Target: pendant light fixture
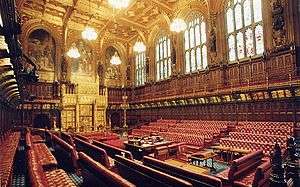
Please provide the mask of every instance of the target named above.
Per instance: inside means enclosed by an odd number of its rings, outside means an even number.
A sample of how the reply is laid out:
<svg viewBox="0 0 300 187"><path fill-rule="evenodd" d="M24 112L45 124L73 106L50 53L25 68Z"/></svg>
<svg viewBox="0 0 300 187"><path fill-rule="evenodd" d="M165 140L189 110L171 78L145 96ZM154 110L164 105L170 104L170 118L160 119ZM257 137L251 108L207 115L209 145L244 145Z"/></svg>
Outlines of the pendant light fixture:
<svg viewBox="0 0 300 187"><path fill-rule="evenodd" d="M184 31L187 27L187 25L184 20L180 18L175 18L177 19L174 19L170 26L170 30L173 32L177 32L178 33Z"/></svg>
<svg viewBox="0 0 300 187"><path fill-rule="evenodd" d="M89 26L88 27L88 23L85 28L82 32L81 34L83 39L90 41L95 40L97 39L98 35L95 29ZM90 0L89 1L89 12L91 12L91 9ZM93 16L91 16L88 22L90 22L92 17Z"/></svg>
<svg viewBox="0 0 300 187"><path fill-rule="evenodd" d="M80 57L81 56L78 49L75 44L74 42L71 47L66 54L67 54L67 56L71 58L75 58L75 59Z"/></svg>
<svg viewBox="0 0 300 187"><path fill-rule="evenodd" d="M111 58L110 63L113 65L120 65L122 62L117 52L115 52L115 53Z"/></svg>
<svg viewBox="0 0 300 187"><path fill-rule="evenodd" d="M130 2L130 0L108 0L108 3L115 9L124 9L128 7Z"/></svg>
<svg viewBox="0 0 300 187"><path fill-rule="evenodd" d="M133 47L133 51L139 53L141 53L146 51L146 47L144 43L142 41L138 40L137 40Z"/></svg>

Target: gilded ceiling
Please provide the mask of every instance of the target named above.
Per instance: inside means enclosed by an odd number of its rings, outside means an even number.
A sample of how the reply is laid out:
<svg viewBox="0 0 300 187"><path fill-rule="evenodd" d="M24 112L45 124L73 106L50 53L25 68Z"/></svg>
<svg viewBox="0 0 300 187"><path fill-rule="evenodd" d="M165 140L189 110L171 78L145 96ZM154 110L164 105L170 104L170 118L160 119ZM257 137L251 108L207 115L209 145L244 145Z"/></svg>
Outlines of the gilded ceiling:
<svg viewBox="0 0 300 187"><path fill-rule="evenodd" d="M17 0L17 5L23 22L32 19L39 19L46 22L54 27L58 27L62 28L61 31L65 28L69 30L82 30L87 23L98 31L102 35L107 35L108 32L110 36L113 36L123 41L129 41L137 36L139 32L147 33L156 23L161 14L167 16L170 20L174 18L178 12L182 7L189 6L189 8L194 8L193 6L201 7L206 13L211 12L217 12L217 11L224 0L132 0L128 8L121 10L115 10L108 4L107 0L29 0Z"/></svg>

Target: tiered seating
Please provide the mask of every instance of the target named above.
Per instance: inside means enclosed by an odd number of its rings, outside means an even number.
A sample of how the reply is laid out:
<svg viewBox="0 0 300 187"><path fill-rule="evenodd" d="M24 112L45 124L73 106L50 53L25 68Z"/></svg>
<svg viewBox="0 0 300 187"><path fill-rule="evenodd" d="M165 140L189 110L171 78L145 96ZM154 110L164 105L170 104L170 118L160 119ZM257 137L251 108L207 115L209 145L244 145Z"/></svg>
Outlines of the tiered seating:
<svg viewBox="0 0 300 187"><path fill-rule="evenodd" d="M152 122L148 125L144 125L139 129L132 129L132 135L137 136L141 136L153 134L158 134L164 137L165 139L170 140L177 142L186 142L187 144L199 146L203 147L205 143L210 143L215 137L219 137L223 132L227 130L227 126L232 123L225 121L197 121L185 120L181 121L171 120L159 120L156 122Z"/></svg>
<svg viewBox="0 0 300 187"><path fill-rule="evenodd" d="M293 123L287 122L239 122L236 127L235 132L230 132L229 137L220 139L220 147L227 147L237 149L244 149L252 151L263 150L264 154L269 155L273 151L274 143L279 143L284 150L286 147L286 143L287 138L293 134Z"/></svg>
<svg viewBox="0 0 300 187"><path fill-rule="evenodd" d="M259 142L263 143L266 142L266 143L271 142L276 142L283 146L285 146L287 140L287 136L274 135L260 134L242 133L234 132L230 132L229 135L231 139L238 140L244 140L246 139L250 141Z"/></svg>
<svg viewBox="0 0 300 187"><path fill-rule="evenodd" d="M80 133L76 133L87 138L91 140L104 141L110 140L119 139L118 135L114 133L105 131L103 132L90 132Z"/></svg>
<svg viewBox="0 0 300 187"><path fill-rule="evenodd" d="M275 129L279 128L281 129L285 129L291 132L293 131L293 122L239 122L239 125L242 126L250 128L259 128L263 129L268 128Z"/></svg>
<svg viewBox="0 0 300 187"><path fill-rule="evenodd" d="M120 176L112 172L99 163L94 161L94 160L85 154L81 152L79 154L79 162L78 160L79 165L82 170L82 174L84 179L84 183L83 186L93 186L114 187L120 187L118 186L127 187L131 187L135 186Z"/></svg>
<svg viewBox="0 0 300 187"><path fill-rule="evenodd" d="M243 127L237 127L236 130L238 132L245 133L260 134L277 135L282 136L286 136L291 135L291 133L290 131L286 129L274 128L259 128L251 127L247 127L241 126Z"/></svg>
<svg viewBox="0 0 300 187"><path fill-rule="evenodd" d="M235 149L251 150L254 151L263 150L264 154L268 155L273 151L274 143L263 143L252 141L236 140L228 138L222 138L220 141L220 145L223 147L227 147Z"/></svg>
<svg viewBox="0 0 300 187"><path fill-rule="evenodd" d="M13 132L15 133L6 132L8 133L4 135L3 140L0 145L0 177L1 181L0 186L6 187L7 186L11 186L12 173L14 160L14 156L16 152L19 143L20 137L20 133L18 132Z"/></svg>
<svg viewBox="0 0 300 187"><path fill-rule="evenodd" d="M202 147L204 146L204 137L200 135L193 135L177 133L164 132L160 132L159 135L164 137L166 140L178 142L184 142L188 144L197 146Z"/></svg>
<svg viewBox="0 0 300 187"><path fill-rule="evenodd" d="M137 186L150 187L156 186L165 187L169 186L184 187L190 187L193 185L192 184L186 181L170 175L159 171L138 163L134 161L120 156L116 156L115 160L118 171L120 175Z"/></svg>
<svg viewBox="0 0 300 187"><path fill-rule="evenodd" d="M222 183L221 180L215 177L211 176L205 174L197 173L184 169L180 167L174 166L162 161L149 157L145 156L143 160L143 164L149 167L156 169L160 171L176 177L180 178L189 182L194 186L211 187L222 187Z"/></svg>

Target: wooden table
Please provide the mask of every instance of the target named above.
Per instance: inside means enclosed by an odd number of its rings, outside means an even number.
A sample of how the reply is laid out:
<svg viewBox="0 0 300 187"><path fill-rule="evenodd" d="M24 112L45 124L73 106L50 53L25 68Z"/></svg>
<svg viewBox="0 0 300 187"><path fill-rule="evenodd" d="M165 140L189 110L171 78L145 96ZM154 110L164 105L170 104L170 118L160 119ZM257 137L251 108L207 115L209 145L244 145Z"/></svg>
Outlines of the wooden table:
<svg viewBox="0 0 300 187"><path fill-rule="evenodd" d="M145 144L139 145L127 143L129 142L127 141L124 142L125 148L125 149L131 152L134 158L134 159L141 160L142 160L143 156L146 156L150 154L154 153L154 151L156 147L169 145L174 142L170 141L167 141L157 142L153 144L143 143Z"/></svg>
<svg viewBox="0 0 300 187"><path fill-rule="evenodd" d="M226 160L224 161L229 162L233 159L233 154L237 153L243 155L247 154L251 152L251 150L241 149L229 147L219 146L213 146L211 147L215 153L217 149L220 153L225 152L226 154Z"/></svg>
<svg viewBox="0 0 300 187"><path fill-rule="evenodd" d="M211 159L212 163L211 168L210 166L211 171L215 171L214 164L214 158L217 154L215 152L211 151L201 151L194 153L190 155L189 159L192 164L195 162L197 166L199 166L198 162L206 161L205 162L205 166L208 167L207 162L208 159Z"/></svg>

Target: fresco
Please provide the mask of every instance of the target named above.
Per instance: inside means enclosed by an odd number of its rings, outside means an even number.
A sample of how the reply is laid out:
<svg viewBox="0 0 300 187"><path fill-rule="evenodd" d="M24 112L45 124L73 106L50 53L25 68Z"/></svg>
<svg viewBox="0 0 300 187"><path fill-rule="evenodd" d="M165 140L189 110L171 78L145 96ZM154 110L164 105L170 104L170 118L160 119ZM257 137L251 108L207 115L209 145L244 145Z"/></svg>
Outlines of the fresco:
<svg viewBox="0 0 300 187"><path fill-rule="evenodd" d="M56 47L54 38L46 31L42 29L37 29L32 32L29 36L28 41L28 54L30 59L37 65L37 69L41 71L54 71L56 51Z"/></svg>
<svg viewBox="0 0 300 187"><path fill-rule="evenodd" d="M78 49L81 56L77 59L71 59L72 63L72 73L75 73L87 75L91 75L93 71L92 70L93 54L91 48L82 40L80 40L75 43L75 44Z"/></svg>

